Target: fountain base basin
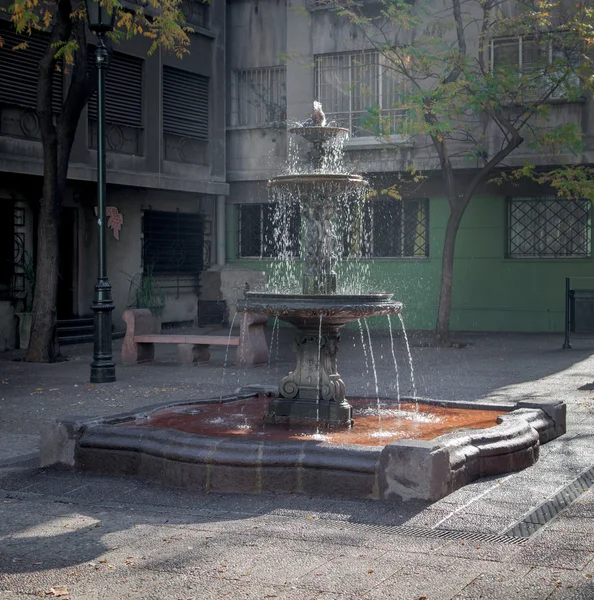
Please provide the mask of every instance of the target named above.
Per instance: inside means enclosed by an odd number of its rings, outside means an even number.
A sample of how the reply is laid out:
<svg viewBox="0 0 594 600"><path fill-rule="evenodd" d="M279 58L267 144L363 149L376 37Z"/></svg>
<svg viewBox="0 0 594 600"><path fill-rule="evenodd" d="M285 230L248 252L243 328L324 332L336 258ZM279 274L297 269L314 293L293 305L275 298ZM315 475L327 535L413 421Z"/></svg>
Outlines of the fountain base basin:
<svg viewBox="0 0 594 600"><path fill-rule="evenodd" d="M565 433L565 404L561 402L519 402L515 404L481 404L424 400L424 403L447 408L488 409L502 412L495 426L449 433L433 439L405 439L373 445L363 445L345 442L327 443L324 437L303 438L299 435L290 439L235 435L219 437L206 431L198 434L154 425L147 422L151 416L165 409L192 414L220 404L218 399L152 406L140 411L101 418L67 419L49 423L42 428L41 445L41 465L63 464L78 470L137 477L190 490L256 493L297 493L345 498L373 499L394 502L412 499L435 501L481 477L522 470L538 460L540 445ZM235 400L256 397L251 389L249 394L224 399L224 404L232 405ZM268 399L262 394L259 401L260 410ZM344 435L345 430L337 430L335 435ZM278 431L282 426L268 428Z"/></svg>

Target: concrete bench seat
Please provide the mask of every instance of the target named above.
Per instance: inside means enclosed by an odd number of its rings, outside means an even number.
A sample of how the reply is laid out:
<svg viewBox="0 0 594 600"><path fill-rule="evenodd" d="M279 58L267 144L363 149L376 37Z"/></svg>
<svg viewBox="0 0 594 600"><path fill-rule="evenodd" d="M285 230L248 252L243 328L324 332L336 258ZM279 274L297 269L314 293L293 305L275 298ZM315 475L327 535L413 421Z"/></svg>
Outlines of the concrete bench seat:
<svg viewBox="0 0 594 600"><path fill-rule="evenodd" d="M126 333L122 347L122 363L127 364L134 364L154 360L154 344L176 344L178 348L178 359L181 365L190 365L200 362L204 363L210 360L209 346L213 345L237 347L236 360L239 365L246 366L252 366L268 362L268 350L264 330L268 317L248 314L240 322L240 336L222 336L187 334L160 334L156 332L156 324L152 314L149 309L129 309L123 313L123 318L126 323Z"/></svg>

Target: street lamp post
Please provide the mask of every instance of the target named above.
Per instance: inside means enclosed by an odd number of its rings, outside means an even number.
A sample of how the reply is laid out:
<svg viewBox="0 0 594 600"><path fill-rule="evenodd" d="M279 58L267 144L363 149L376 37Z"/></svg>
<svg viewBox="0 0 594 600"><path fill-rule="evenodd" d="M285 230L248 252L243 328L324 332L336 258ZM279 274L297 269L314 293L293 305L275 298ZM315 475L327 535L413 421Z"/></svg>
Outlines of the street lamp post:
<svg viewBox="0 0 594 600"><path fill-rule="evenodd" d="M96 61L98 77L97 103L97 189L98 209L97 213L98 231L98 275L91 307L94 314L94 350L91 364L90 383L112 382L116 380L115 366L112 359L112 312L114 308L112 297L112 289L107 276L106 245L106 183L105 150L105 73L108 54L104 39L106 34L114 28L115 10L109 10L107 5L97 0L85 0L86 12L90 30L94 32L98 39L96 54Z"/></svg>

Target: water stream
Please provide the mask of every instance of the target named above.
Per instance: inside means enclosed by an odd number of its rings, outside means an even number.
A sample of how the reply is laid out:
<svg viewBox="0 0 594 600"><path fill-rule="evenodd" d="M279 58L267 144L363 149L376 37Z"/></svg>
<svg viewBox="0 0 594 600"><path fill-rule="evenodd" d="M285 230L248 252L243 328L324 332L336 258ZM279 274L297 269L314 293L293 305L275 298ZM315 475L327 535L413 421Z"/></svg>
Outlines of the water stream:
<svg viewBox="0 0 594 600"><path fill-rule="evenodd" d="M409 341L404 322L402 315L398 313L399 320L400 320L403 332L404 339L407 352L411 375L411 381L413 397L418 406L417 396L417 392L414 373L414 368L413 361L411 353Z"/></svg>
<svg viewBox="0 0 594 600"><path fill-rule="evenodd" d="M399 408L400 406L400 389L399 372L397 360L395 352L393 332L392 328L391 315L387 315L390 340L391 351L394 365L395 373L396 395L396 399Z"/></svg>
<svg viewBox="0 0 594 600"><path fill-rule="evenodd" d="M221 391L219 401L222 401L224 390L224 383L225 379L228 356L229 349L230 345L230 341L232 334L234 324L238 313L236 312L233 317L229 330L228 339L225 351L224 361L223 366L221 382Z"/></svg>

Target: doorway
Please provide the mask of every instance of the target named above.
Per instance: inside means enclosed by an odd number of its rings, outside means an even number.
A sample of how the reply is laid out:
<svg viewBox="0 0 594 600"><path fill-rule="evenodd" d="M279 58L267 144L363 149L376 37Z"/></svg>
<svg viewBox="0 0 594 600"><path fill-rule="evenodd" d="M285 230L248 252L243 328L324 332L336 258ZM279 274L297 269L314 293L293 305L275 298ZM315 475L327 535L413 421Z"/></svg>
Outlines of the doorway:
<svg viewBox="0 0 594 600"><path fill-rule="evenodd" d="M59 241L59 269L57 303L57 317L61 320L70 319L77 316L77 290L78 268L78 208L64 207L62 212Z"/></svg>

